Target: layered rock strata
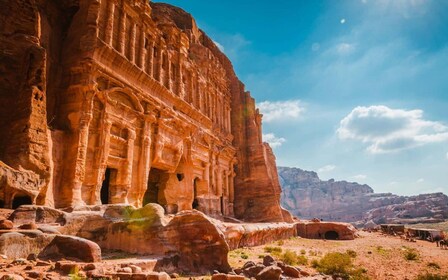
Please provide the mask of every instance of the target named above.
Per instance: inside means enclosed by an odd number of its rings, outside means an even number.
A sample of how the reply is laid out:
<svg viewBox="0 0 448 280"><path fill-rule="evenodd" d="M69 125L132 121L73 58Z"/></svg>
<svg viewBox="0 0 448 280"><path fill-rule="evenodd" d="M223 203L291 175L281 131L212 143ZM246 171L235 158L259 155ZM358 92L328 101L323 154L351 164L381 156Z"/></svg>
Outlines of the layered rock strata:
<svg viewBox="0 0 448 280"><path fill-rule="evenodd" d="M180 272L199 272L206 273L216 270L226 272L230 270L228 262L228 252L237 248L263 245L267 243L282 239L286 239L297 235L297 229L295 223L284 223L232 224L213 219L196 210L182 211L174 215L165 215L164 209L159 204L147 204L144 208L137 208L127 205L106 205L85 207L72 212L63 211L41 206L21 206L11 214L10 219L14 224L14 228L0 232L0 251L10 257L25 257L32 252L40 252L39 257L58 257L69 248L69 252L66 257L72 257L86 261L90 261L89 256L94 254L78 256L79 250L72 250L75 246L86 249L80 251L89 252L95 252L95 246L100 246L102 250L117 251L140 255L154 259L155 263L152 269L159 271ZM33 223L38 230L24 230L18 229Z"/></svg>
<svg viewBox="0 0 448 280"><path fill-rule="evenodd" d="M0 202L9 209L24 204L45 205L60 208L75 208L80 206L123 203L140 207L148 203L159 203L169 213L192 209L197 209L211 216L231 216L249 221L282 221L291 217L282 210L279 201L281 191L272 150L261 139L261 117L250 94L236 76L230 62L207 35L199 29L191 15L175 7L141 0L49 0L3 1L0 14L0 100L2 106L0 110Z"/></svg>
<svg viewBox="0 0 448 280"><path fill-rule="evenodd" d="M279 177L283 189L282 202L285 208L298 217L309 219L316 217L326 221L330 220L348 222L361 226L365 224L398 223L439 222L448 218L448 197L442 193L426 194L414 196L400 196L389 193L375 193L370 186L351 182L330 180L324 181L319 178L316 172L302 170L298 168L279 167Z"/></svg>

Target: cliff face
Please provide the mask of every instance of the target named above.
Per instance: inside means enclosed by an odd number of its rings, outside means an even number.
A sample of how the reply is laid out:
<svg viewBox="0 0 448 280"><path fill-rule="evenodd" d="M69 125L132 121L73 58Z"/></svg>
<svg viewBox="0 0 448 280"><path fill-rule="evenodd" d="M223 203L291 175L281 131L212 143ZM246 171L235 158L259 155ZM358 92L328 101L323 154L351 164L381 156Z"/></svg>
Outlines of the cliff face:
<svg viewBox="0 0 448 280"><path fill-rule="evenodd" d="M400 196L388 193L375 193L370 186L343 181L321 181L316 172L307 171L297 168L279 167L278 172L283 191L281 199L283 206L295 215L301 218L311 218L316 217L328 220L350 222L360 225L370 222L379 223L399 223L436 222L448 218L448 197L442 193L428 194L413 196Z"/></svg>
<svg viewBox="0 0 448 280"><path fill-rule="evenodd" d="M0 109L0 202L7 207L14 207L26 203L59 207L75 207L111 203L128 203L139 207L149 202L159 203L170 213L195 208L213 216L231 216L250 221L282 221L287 214L280 207L280 187L277 177L275 159L269 146L261 141L261 117L250 94L236 76L230 62L207 35L199 29L191 15L176 7L140 0L71 0L55 1L16 0L3 2L0 14L0 100L3 105Z"/></svg>

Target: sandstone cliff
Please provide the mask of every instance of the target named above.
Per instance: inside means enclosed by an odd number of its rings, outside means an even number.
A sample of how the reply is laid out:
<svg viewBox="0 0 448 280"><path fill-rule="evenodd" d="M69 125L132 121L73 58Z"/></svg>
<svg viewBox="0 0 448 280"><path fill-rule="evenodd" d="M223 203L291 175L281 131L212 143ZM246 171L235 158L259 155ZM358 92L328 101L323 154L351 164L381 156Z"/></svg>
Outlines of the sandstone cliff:
<svg viewBox="0 0 448 280"><path fill-rule="evenodd" d="M382 223L402 223L433 222L442 221L448 217L448 197L442 193L426 194L414 196L400 196L389 193L375 193L370 186L351 182L330 180L324 181L319 178L316 172L303 170L298 168L280 167L278 169L280 182L283 188L282 199L282 205L294 214L301 218L311 218L316 217L329 220L349 222L359 225L373 222L377 224Z"/></svg>
<svg viewBox="0 0 448 280"><path fill-rule="evenodd" d="M198 28L191 15L177 7L141 0L17 0L2 2L0 13L0 121L0 204L12 209L24 204L46 205L61 208L74 208L89 205L124 203L140 207L148 203L159 203L168 213L196 209L215 217L229 216L250 221L277 221L290 220L289 214L280 207L280 186L278 181L274 155L268 145L261 141L261 117L250 94L235 74L231 63L206 34Z"/></svg>

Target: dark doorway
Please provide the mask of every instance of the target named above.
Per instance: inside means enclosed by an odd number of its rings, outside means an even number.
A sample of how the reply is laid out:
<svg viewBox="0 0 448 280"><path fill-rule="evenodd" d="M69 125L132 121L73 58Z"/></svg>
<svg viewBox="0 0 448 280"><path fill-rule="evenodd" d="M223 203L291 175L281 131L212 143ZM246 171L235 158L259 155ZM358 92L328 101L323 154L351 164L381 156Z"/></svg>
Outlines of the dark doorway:
<svg viewBox="0 0 448 280"><path fill-rule="evenodd" d="M225 211L224 207L225 208L224 202L224 198L222 195L220 198L221 213L223 215L225 215Z"/></svg>
<svg viewBox="0 0 448 280"><path fill-rule="evenodd" d="M192 209L194 209L198 210L199 206L199 203L197 197L198 193L197 190L198 186L197 186L199 179L200 178L195 178L193 182L193 197L194 197L192 205Z"/></svg>
<svg viewBox="0 0 448 280"><path fill-rule="evenodd" d="M12 207L14 209L15 209L22 205L31 205L32 203L32 201L30 197L28 196L15 196L13 200Z"/></svg>
<svg viewBox="0 0 448 280"><path fill-rule="evenodd" d="M335 231L327 231L325 234L325 239L330 240L338 240L339 238L339 234Z"/></svg>
<svg viewBox="0 0 448 280"><path fill-rule="evenodd" d="M114 169L108 168L107 168L105 172L105 174L104 179L102 184L100 193L101 203L104 204L108 204L109 202L109 195L110 189L111 177L113 170Z"/></svg>
<svg viewBox="0 0 448 280"><path fill-rule="evenodd" d="M165 172L162 170L155 168L151 168L148 178L147 190L146 191L143 200L143 206L149 203L159 203L158 199L159 191L159 190L161 183L162 176Z"/></svg>

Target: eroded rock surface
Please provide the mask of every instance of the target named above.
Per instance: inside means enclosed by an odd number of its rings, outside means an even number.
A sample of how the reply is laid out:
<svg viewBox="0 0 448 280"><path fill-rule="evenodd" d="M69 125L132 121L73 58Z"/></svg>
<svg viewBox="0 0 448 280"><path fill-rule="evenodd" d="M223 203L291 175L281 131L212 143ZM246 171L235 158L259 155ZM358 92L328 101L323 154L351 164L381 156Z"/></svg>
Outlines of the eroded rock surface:
<svg viewBox="0 0 448 280"><path fill-rule="evenodd" d="M230 62L205 33L199 29L191 15L173 6L141 0L131 1L118 0L42 1L4 1L0 14L0 101L3 105L0 110L0 203L11 209L24 204L33 204L75 209L86 205L127 204L140 207L148 203L158 203L170 214L185 210L197 209L213 217L227 216L250 221L283 221L290 218L280 207L280 187L273 153L269 146L262 142L261 117L250 94L236 76Z"/></svg>
<svg viewBox="0 0 448 280"><path fill-rule="evenodd" d="M307 219L320 218L326 221L337 221L350 222L360 226L365 224L398 223L439 222L448 218L448 197L442 193L426 194L414 196L400 196L389 193L375 193L370 186L351 182L330 180L326 181L320 180L316 172L302 170L298 168L279 167L279 177L283 188L282 199L282 205L296 216Z"/></svg>

